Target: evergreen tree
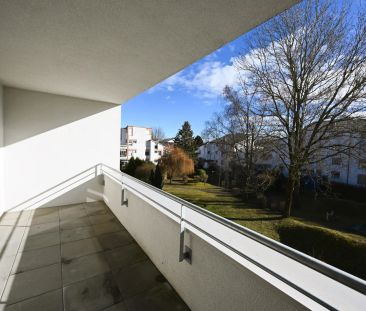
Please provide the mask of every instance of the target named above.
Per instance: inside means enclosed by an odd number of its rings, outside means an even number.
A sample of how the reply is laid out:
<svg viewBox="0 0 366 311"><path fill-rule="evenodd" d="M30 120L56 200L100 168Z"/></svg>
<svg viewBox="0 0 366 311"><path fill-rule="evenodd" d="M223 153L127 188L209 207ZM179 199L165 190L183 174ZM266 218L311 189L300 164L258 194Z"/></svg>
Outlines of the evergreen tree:
<svg viewBox="0 0 366 311"><path fill-rule="evenodd" d="M195 145L196 150L197 148L203 145L203 138L202 140L201 136L197 135L197 137L196 135L194 139Z"/></svg>
<svg viewBox="0 0 366 311"><path fill-rule="evenodd" d="M175 146L181 149L187 153L191 158L195 158L195 149L196 151L195 141L193 137L193 132L191 128L191 126L188 121L185 121L181 128L178 132L174 140Z"/></svg>
<svg viewBox="0 0 366 311"><path fill-rule="evenodd" d="M154 175L153 184L156 187L160 189L162 189L164 184L164 179L162 171L160 166L159 163L156 167Z"/></svg>
<svg viewBox="0 0 366 311"><path fill-rule="evenodd" d="M134 176L136 168L135 158L131 157L124 169L123 172L132 176Z"/></svg>
<svg viewBox="0 0 366 311"><path fill-rule="evenodd" d="M155 186L155 174L153 169L152 169L150 174L149 181L150 184Z"/></svg>

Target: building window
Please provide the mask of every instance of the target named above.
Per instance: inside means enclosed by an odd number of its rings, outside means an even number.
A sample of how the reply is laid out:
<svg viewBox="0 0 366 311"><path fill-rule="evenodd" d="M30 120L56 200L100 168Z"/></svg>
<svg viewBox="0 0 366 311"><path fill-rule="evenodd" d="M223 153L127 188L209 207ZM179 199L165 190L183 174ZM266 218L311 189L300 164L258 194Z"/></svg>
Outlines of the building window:
<svg viewBox="0 0 366 311"><path fill-rule="evenodd" d="M332 171L331 174L331 178L334 179L339 179L340 177L340 172L338 171Z"/></svg>
<svg viewBox="0 0 366 311"><path fill-rule="evenodd" d="M149 156L150 154L149 150L148 152L147 150L145 153L145 156Z"/></svg>
<svg viewBox="0 0 366 311"><path fill-rule="evenodd" d="M341 165L341 158L339 157L335 157L337 158L332 158L332 165Z"/></svg>
<svg viewBox="0 0 366 311"><path fill-rule="evenodd" d="M359 160L359 168L362 169L366 169L366 160Z"/></svg>
<svg viewBox="0 0 366 311"><path fill-rule="evenodd" d="M358 185L366 185L366 175L364 174L359 174L357 177L357 181Z"/></svg>

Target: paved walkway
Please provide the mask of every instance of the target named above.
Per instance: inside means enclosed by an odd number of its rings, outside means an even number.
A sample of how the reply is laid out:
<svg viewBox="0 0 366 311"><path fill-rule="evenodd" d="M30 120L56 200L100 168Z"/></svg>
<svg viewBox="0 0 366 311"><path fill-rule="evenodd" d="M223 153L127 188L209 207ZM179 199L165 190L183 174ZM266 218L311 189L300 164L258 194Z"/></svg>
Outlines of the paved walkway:
<svg viewBox="0 0 366 311"><path fill-rule="evenodd" d="M0 293L1 299L0 310L19 311L102 310L111 311L123 310L127 311L146 310L189 310L181 299L125 229L102 201L61 207L41 208L31 211L5 213L0 219Z"/></svg>

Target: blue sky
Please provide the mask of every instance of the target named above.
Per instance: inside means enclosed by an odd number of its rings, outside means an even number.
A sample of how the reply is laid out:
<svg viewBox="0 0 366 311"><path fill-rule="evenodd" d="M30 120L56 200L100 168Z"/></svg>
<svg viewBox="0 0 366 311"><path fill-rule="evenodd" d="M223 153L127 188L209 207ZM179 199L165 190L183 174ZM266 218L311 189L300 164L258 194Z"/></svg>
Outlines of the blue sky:
<svg viewBox="0 0 366 311"><path fill-rule="evenodd" d="M213 113L219 111L223 103L221 95L223 87L228 84L233 84L236 74L233 64L233 60L246 49L245 42L246 37L251 35L249 32L224 46L189 66L188 67L134 98L130 100L122 106L121 120L121 126L132 125L136 125L150 127L161 127L164 131L167 137L174 137L184 121L189 121L191 125L195 135L200 135L205 125L205 121L210 119ZM350 2L352 11L357 10L365 0L351 0ZM340 4L348 0L338 0L338 4Z"/></svg>
<svg viewBox="0 0 366 311"><path fill-rule="evenodd" d="M244 41L244 35L189 66L188 67L134 98L130 100L122 106L121 120L122 126L131 125L136 125L150 127L161 127L164 131L167 137L174 137L184 121L189 121L191 125L195 135L200 135L206 120L210 119L213 113L219 110L222 103L221 93L224 86L233 82L235 78L235 70L232 65L233 57L237 56L243 49Z"/></svg>

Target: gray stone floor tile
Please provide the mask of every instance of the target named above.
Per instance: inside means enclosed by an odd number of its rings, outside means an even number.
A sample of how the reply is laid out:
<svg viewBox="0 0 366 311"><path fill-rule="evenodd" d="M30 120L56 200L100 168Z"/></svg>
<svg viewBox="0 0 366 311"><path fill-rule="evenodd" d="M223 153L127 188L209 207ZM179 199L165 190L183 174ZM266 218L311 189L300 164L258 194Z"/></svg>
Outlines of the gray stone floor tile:
<svg viewBox="0 0 366 311"><path fill-rule="evenodd" d="M148 259L148 258L141 248L135 243L129 245L118 248L105 252L106 259L108 263L112 269L121 268L143 261Z"/></svg>
<svg viewBox="0 0 366 311"><path fill-rule="evenodd" d="M27 235L30 236L31 236L39 234L43 234L47 233L58 232L59 230L59 221L55 221L57 222L53 222L35 225L30 226Z"/></svg>
<svg viewBox="0 0 366 311"><path fill-rule="evenodd" d="M24 237L20 249L20 251L26 251L34 249L42 248L50 246L59 245L60 243L60 236L59 232L53 232L49 233L41 234L30 236Z"/></svg>
<svg viewBox="0 0 366 311"><path fill-rule="evenodd" d="M105 309L102 310L104 311L128 311L126 306L124 302L120 302L120 303L115 304Z"/></svg>
<svg viewBox="0 0 366 311"><path fill-rule="evenodd" d="M61 247L61 255L63 260L67 260L95 253L102 251L102 247L99 242L97 238L89 238L87 239L79 240L67 243L62 244Z"/></svg>
<svg viewBox="0 0 366 311"><path fill-rule="evenodd" d="M109 213L111 213L109 209L104 203L105 202L98 202L100 201L96 202L84 203L85 211L89 216L97 215L101 215Z"/></svg>
<svg viewBox="0 0 366 311"><path fill-rule="evenodd" d="M8 278L10 274L14 260L15 260L15 256L2 256L0 259L0 297L1 297L6 284ZM0 309L1 311L1 307Z"/></svg>
<svg viewBox="0 0 366 311"><path fill-rule="evenodd" d="M125 230L121 224L117 221L109 221L104 223L92 225L93 227L93 229L96 235L99 235L107 233L116 232L121 230Z"/></svg>
<svg viewBox="0 0 366 311"><path fill-rule="evenodd" d="M122 300L121 294L111 274L112 273L106 273L69 285L64 288L64 305L65 311L79 311L84 310L93 311L102 310Z"/></svg>
<svg viewBox="0 0 366 311"><path fill-rule="evenodd" d="M2 215L0 219L0 226L27 226L31 215L31 211L21 211L17 212L7 212Z"/></svg>
<svg viewBox="0 0 366 311"><path fill-rule="evenodd" d="M84 209L84 203L78 203L76 204L72 204L59 206L59 210L61 211L68 210L80 210Z"/></svg>
<svg viewBox="0 0 366 311"><path fill-rule="evenodd" d="M83 227L71 229L62 230L61 233L61 243L66 243L70 242L84 239L92 237L95 235L92 227L90 226L88 227Z"/></svg>
<svg viewBox="0 0 366 311"><path fill-rule="evenodd" d="M61 268L60 264L53 264L55 265L48 266L33 270L28 271L23 273L15 274L10 276L7 283L2 296L2 301L4 301L8 304L13 303L29 298L34 297L49 291L61 288Z"/></svg>
<svg viewBox="0 0 366 311"><path fill-rule="evenodd" d="M157 311L155 310L164 311L189 311L188 307L183 301L174 291L168 283L166 283L159 286L153 288L140 294L130 298L125 301L129 311Z"/></svg>
<svg viewBox="0 0 366 311"><path fill-rule="evenodd" d="M56 245L52 246L18 253L15 259L13 267L11 272L12 274L25 272L26 271L57 263L60 263L61 259L60 254L60 245Z"/></svg>
<svg viewBox="0 0 366 311"><path fill-rule="evenodd" d="M90 214L89 219L91 223L92 224L98 224L108 222L116 219L113 214L109 213L104 213L106 214L98 215L91 215Z"/></svg>
<svg viewBox="0 0 366 311"><path fill-rule="evenodd" d="M113 270L112 272L115 278L119 288L124 298L128 298L166 282L165 278L162 275L152 263L150 260L148 260L117 270Z"/></svg>
<svg viewBox="0 0 366 311"><path fill-rule="evenodd" d="M58 222L59 220L59 216L58 211L55 211L55 212L44 215L30 217L29 224L30 226L35 225L41 224L54 222Z"/></svg>
<svg viewBox="0 0 366 311"><path fill-rule="evenodd" d="M131 235L126 231L117 231L119 232L114 232L101 235L97 236L98 239L101 245L104 250L109 250L114 249L118 247L124 246L129 244L134 243L134 241Z"/></svg>
<svg viewBox="0 0 366 311"><path fill-rule="evenodd" d="M86 217L87 215L84 208L74 209L70 208L68 209L61 209L59 215L60 213L60 219L63 220L71 220Z"/></svg>
<svg viewBox="0 0 366 311"><path fill-rule="evenodd" d="M0 229L0 257L16 255L18 251L21 246L21 244L26 227L1 226Z"/></svg>
<svg viewBox="0 0 366 311"><path fill-rule="evenodd" d="M0 310L15 311L24 311L99 310L109 311L160 310L189 310L126 230L103 202L86 203L26 211L4 214L2 226L0 219ZM128 299L128 306L122 299ZM15 223L18 218L23 221Z"/></svg>
<svg viewBox="0 0 366 311"><path fill-rule="evenodd" d="M64 285L66 285L80 281L109 271L110 269L108 264L103 254L99 253L88 255L74 259L68 260L63 261L62 266L62 272Z"/></svg>
<svg viewBox="0 0 366 311"><path fill-rule="evenodd" d="M36 209L35 208L33 215L34 217L41 216L54 215L58 213L59 209L58 207L41 207Z"/></svg>
<svg viewBox="0 0 366 311"><path fill-rule="evenodd" d="M63 290L59 289L54 291L48 292L39 296L27 299L17 303L9 305L5 309L5 311L62 311L63 309L62 295L62 291Z"/></svg>
<svg viewBox="0 0 366 311"><path fill-rule="evenodd" d="M89 220L88 217L81 217L83 218L70 219L62 220L60 223L61 228L62 230L73 229L83 227L87 227L91 225Z"/></svg>

